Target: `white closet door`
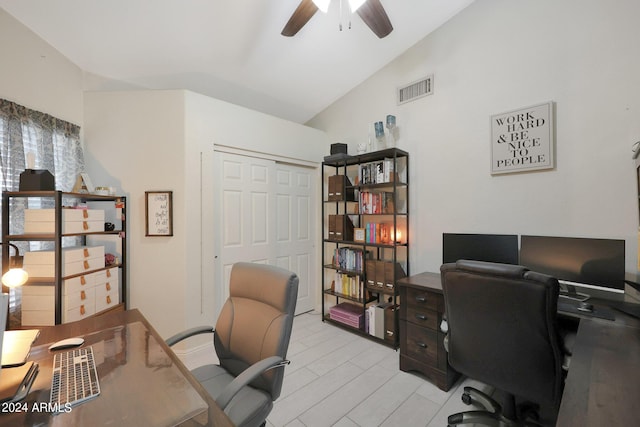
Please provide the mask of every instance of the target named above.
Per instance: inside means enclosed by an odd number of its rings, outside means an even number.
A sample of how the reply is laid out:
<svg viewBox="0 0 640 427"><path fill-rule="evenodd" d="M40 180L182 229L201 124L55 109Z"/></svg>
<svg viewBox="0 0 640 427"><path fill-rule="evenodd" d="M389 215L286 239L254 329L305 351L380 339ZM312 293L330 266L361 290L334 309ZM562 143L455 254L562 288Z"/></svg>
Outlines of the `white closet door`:
<svg viewBox="0 0 640 427"><path fill-rule="evenodd" d="M296 312L308 311L314 308L315 270L314 244L315 240L315 198L313 181L314 169L278 163L272 160L216 151L215 160L214 210L216 249L216 316L227 298L230 271L234 263L241 261L264 263L283 267L295 272L300 278L299 295Z"/></svg>
<svg viewBox="0 0 640 427"><path fill-rule="evenodd" d="M315 304L315 289L317 272L315 266L316 259L315 252L315 194L314 190L315 179L314 170L310 168L278 163L276 169L276 265L288 269L297 273L299 277L299 286L296 313L300 313L312 310Z"/></svg>

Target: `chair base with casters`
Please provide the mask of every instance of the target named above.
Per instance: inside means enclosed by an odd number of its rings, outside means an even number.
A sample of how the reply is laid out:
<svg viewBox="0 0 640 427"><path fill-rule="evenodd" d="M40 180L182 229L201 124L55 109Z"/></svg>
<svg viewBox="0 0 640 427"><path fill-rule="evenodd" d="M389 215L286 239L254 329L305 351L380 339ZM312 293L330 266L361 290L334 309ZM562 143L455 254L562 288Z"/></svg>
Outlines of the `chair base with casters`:
<svg viewBox="0 0 640 427"><path fill-rule="evenodd" d="M483 392L472 387L465 386L461 400L468 405L476 404L481 406L485 410L476 410L457 413L449 416L447 427L462 425L477 424L485 426L496 427L541 427L542 425L537 422L538 415L537 414L538 406L527 403L523 403L517 407L515 403L515 397L505 393L502 405L492 398Z"/></svg>

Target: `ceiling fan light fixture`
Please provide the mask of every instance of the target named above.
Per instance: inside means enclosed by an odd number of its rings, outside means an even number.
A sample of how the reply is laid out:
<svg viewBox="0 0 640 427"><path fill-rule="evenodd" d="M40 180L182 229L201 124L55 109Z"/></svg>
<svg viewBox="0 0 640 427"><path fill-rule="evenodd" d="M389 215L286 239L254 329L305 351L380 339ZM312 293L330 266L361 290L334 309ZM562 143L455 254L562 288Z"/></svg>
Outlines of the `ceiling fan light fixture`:
<svg viewBox="0 0 640 427"><path fill-rule="evenodd" d="M321 12L326 13L327 13L329 7L330 1L331 0L312 0L313 2Z"/></svg>
<svg viewBox="0 0 640 427"><path fill-rule="evenodd" d="M349 0L349 5L352 12L356 12L356 11L360 6L366 2L366 0Z"/></svg>

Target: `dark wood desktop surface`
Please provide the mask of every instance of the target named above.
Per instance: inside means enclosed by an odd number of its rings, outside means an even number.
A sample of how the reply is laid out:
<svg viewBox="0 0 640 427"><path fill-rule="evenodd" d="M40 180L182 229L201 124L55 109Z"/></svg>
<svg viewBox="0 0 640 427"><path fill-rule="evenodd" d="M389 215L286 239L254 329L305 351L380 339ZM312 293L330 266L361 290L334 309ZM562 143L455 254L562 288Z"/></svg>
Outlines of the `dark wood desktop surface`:
<svg viewBox="0 0 640 427"><path fill-rule="evenodd" d="M596 319L581 319L578 330L556 425L566 427L635 426L640 425L640 413L636 406L640 397L640 328L623 324L617 316L616 321L611 321Z"/></svg>
<svg viewBox="0 0 640 427"><path fill-rule="evenodd" d="M29 360L39 362L40 370L28 396L18 405L4 405L0 414L0 426L50 425L55 426L143 425L228 426L234 425L137 309L110 313L76 322L50 327L40 327L40 334L33 347ZM47 349L50 344L61 339L80 335L85 338L85 346L92 346L100 380L101 393L98 397L74 407L70 412L53 415L42 406L49 398L53 353Z"/></svg>
<svg viewBox="0 0 640 427"><path fill-rule="evenodd" d="M588 315L577 316L580 320L568 374L556 426L561 427L588 427L640 425L640 413L636 406L640 400L640 320L612 309L616 320L592 319ZM440 273L426 272L400 279L405 286L427 287L436 292L442 292ZM591 299L596 308L606 307L607 301L600 298Z"/></svg>

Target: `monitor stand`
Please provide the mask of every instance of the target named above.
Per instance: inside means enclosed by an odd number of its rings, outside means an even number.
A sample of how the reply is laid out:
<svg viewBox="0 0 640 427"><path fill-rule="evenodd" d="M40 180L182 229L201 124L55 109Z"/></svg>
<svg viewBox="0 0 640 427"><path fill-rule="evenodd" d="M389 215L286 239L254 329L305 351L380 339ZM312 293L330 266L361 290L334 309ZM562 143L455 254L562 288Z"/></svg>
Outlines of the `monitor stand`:
<svg viewBox="0 0 640 427"><path fill-rule="evenodd" d="M574 301L582 302L588 300L591 295L579 292L578 292L575 286L565 283L561 283L561 287L559 297L561 298L568 299ZM562 288L567 288L565 289Z"/></svg>

